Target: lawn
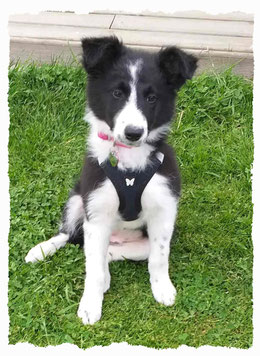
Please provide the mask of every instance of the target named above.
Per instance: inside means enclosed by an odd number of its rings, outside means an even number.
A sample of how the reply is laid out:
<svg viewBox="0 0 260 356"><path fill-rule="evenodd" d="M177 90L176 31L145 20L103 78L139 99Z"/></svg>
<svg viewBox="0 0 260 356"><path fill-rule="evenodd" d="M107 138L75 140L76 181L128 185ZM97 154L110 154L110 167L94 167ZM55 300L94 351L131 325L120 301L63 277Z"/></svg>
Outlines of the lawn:
<svg viewBox="0 0 260 356"><path fill-rule="evenodd" d="M252 345L252 275L253 249L251 237L252 210L251 195L251 168L253 156L252 109L252 82L232 74L230 70L220 74L204 74L196 77L182 88L177 104L176 115L168 140L175 147L182 176L182 195L175 233L172 241L170 261L170 275L178 292L175 305L171 307L162 306L154 301L150 288L147 262L116 261L110 265L111 277L111 287L104 299L102 319L93 326L84 326L76 315L84 284L84 253L78 246L68 245L53 256L38 264L25 264L24 258L29 249L39 242L49 238L57 231L62 210L70 189L80 173L86 145L87 126L82 119L85 109L85 93L86 75L80 66L68 66L57 63L39 66L32 64L11 66L9 74L10 83L9 96L10 116L9 165L11 212L9 243L10 248L9 267L9 314L10 320L9 343L28 342L39 346L56 345L67 342L75 344L82 348L125 341L132 345L142 345L155 348L175 348L183 344L196 347L206 345L248 348Z"/></svg>

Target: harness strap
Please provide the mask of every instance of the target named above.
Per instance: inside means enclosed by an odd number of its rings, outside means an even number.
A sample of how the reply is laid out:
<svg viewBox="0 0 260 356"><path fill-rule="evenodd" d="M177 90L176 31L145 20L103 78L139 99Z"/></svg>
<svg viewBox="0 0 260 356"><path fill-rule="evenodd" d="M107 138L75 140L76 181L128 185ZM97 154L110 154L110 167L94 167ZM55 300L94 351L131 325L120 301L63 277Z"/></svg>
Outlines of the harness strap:
<svg viewBox="0 0 260 356"><path fill-rule="evenodd" d="M132 221L137 219L139 214L142 209L141 204L141 197L144 190L146 186L161 165L162 162L163 161L157 158L156 153L152 153L150 157L150 164L142 171L136 171L129 169L124 171L120 170L117 166L113 167L108 159L100 164L100 166L104 171L106 175L112 182L117 192L119 199L120 203L119 207L119 211L122 217L126 221ZM162 155L160 151L158 155Z"/></svg>

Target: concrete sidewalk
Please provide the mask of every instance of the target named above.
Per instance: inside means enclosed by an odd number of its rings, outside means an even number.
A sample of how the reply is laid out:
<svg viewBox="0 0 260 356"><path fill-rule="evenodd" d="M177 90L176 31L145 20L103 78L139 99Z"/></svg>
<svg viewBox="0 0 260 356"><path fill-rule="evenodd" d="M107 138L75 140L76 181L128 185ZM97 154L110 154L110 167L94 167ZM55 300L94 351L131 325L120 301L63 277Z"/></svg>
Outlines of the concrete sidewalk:
<svg viewBox="0 0 260 356"><path fill-rule="evenodd" d="M238 62L233 71L251 78L253 75L253 53L252 46L253 24L253 15L241 13L224 14L215 16L193 11L189 12L171 14L153 13L131 14L102 12L80 15L69 12L44 12L37 14L22 14L10 16L9 21L10 47L10 59L15 61L19 58L23 61L29 58L41 61L48 62L58 56L65 60L70 60L73 55L79 56L81 52L80 39L86 36L118 35L127 45L139 48L145 48L152 51L157 50L163 46L176 45L189 52L197 55L200 59L199 72L210 69L219 70Z"/></svg>

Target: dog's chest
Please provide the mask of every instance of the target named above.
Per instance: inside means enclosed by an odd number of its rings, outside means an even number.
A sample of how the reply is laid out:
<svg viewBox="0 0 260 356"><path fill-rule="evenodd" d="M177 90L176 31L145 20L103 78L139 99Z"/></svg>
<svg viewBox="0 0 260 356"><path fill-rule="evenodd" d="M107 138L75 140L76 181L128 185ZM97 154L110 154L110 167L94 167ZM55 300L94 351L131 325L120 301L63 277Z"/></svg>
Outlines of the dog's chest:
<svg viewBox="0 0 260 356"><path fill-rule="evenodd" d="M141 210L137 219L130 221L126 221L121 215L119 211L120 202L117 191L109 178L106 178L102 185L92 193L88 202L88 209L94 216L100 215L105 223L107 219L112 220L116 229L136 229L146 225L148 219L149 219L158 212L158 209L161 209L168 205L170 210L172 203L172 194L168 186L168 179L160 174L155 173L144 189L141 198ZM136 182L130 177L125 180L126 188L130 190Z"/></svg>
<svg viewBox="0 0 260 356"><path fill-rule="evenodd" d="M133 221L137 219L142 209L141 200L142 194L145 188L153 176L157 171L161 164L161 161L157 158L156 154L150 155L150 164L147 164L144 170L139 171L131 170L133 169L122 170L117 167L112 165L109 160L106 160L101 166L106 175L112 182L116 190L119 200L119 207L118 209L121 216L125 221Z"/></svg>

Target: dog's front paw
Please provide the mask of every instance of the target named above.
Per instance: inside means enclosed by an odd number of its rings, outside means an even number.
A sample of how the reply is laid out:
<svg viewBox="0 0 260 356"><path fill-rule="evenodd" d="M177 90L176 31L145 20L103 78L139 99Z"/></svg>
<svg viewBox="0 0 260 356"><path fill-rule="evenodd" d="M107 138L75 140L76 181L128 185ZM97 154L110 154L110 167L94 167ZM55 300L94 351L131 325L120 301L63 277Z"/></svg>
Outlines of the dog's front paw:
<svg viewBox="0 0 260 356"><path fill-rule="evenodd" d="M101 317L101 311L102 307L100 303L91 302L87 300L87 298L83 296L80 302L80 303L77 314L79 318L81 318L84 325L90 324L91 325L98 321Z"/></svg>
<svg viewBox="0 0 260 356"><path fill-rule="evenodd" d="M177 293L175 288L171 282L169 278L164 280L156 280L151 284L152 290L153 295L156 301L163 304L167 306L170 306L174 304L175 298Z"/></svg>

